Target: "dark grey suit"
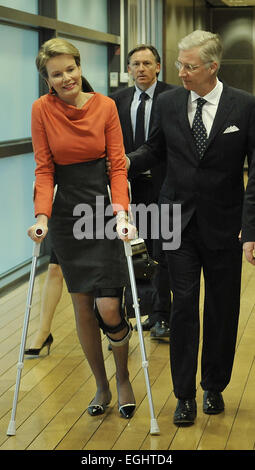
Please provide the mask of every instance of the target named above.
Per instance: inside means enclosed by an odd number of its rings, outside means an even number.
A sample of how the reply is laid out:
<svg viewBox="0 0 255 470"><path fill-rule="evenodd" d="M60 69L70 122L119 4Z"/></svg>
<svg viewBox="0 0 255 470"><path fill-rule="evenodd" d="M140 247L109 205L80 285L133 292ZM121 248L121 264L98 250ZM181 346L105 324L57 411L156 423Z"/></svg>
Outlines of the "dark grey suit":
<svg viewBox="0 0 255 470"><path fill-rule="evenodd" d="M249 178L245 195L243 214L242 229L242 241L245 242L251 241L255 242L255 154L249 169Z"/></svg>
<svg viewBox="0 0 255 470"><path fill-rule="evenodd" d="M134 147L133 133L130 110L135 91L135 87L129 87L111 94L110 97L115 101L118 111L123 135L125 151L128 153L132 152L135 148ZM161 164L151 170L153 190L153 195L150 195L150 199L158 200L159 193L165 174L166 167L164 161ZM154 93L150 117L149 128L149 136L150 134L154 123L156 103L158 96L163 92L177 88L174 86L158 80ZM132 185L135 191L136 182L142 181L141 180L139 175L135 175L132 179ZM142 202L146 203L145 199L146 195Z"/></svg>
<svg viewBox="0 0 255 470"><path fill-rule="evenodd" d="M159 261L159 267L154 282L156 293L156 299L154 307L154 312L150 317L151 324L155 324L156 321L164 321L169 322L170 299L169 292L170 292L168 279L167 266L165 255L162 251L160 244L156 241L152 241L149 230L146 243L149 253ZM165 161L151 170L151 179L143 175L135 175L131 179L132 199L132 203L136 204L143 203L147 205L158 202L159 192L165 176L166 168ZM122 129L126 154L134 150L134 145L133 132L131 120L131 106L135 91L135 86L123 89L109 96L115 101L118 111ZM156 103L158 97L162 92L176 88L176 87L160 81L157 81L153 97L149 126L149 135L153 126L155 113ZM152 223L148 217L148 226Z"/></svg>
<svg viewBox="0 0 255 470"><path fill-rule="evenodd" d="M171 335L170 342L171 364L175 395L179 398L193 398L196 393L197 354L199 342L199 299L200 277L202 267L205 280L205 296L204 309L202 367L202 386L204 390L222 391L229 382L233 363L239 314L241 267L242 250L237 238L241 227L242 208L244 191L243 178L243 165L246 154L250 162L255 143L255 98L247 93L224 85L218 108L203 158L199 157L188 119L187 108L189 92L183 88L161 94L157 101L156 123L149 140L136 151L128 155L131 161L130 175L149 168L167 154L167 168L166 177L161 189L160 203L168 204L171 224L173 204L181 204L182 242L179 249L167 252L174 298L170 329Z"/></svg>

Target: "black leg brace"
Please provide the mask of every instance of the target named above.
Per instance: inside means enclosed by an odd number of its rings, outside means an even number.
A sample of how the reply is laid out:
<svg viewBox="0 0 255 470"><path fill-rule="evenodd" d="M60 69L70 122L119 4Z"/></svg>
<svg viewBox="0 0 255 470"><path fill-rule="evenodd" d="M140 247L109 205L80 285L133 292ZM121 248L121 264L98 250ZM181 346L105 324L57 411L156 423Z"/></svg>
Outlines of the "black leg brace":
<svg viewBox="0 0 255 470"><path fill-rule="evenodd" d="M106 335L110 343L114 346L121 346L128 342L132 334L132 325L127 320L125 314L125 310L123 307L123 301L124 297L123 294L124 290L121 288L116 289L98 289L95 293L95 298L110 297L118 297L120 300L120 306L121 304L120 312L121 320L119 324L112 326L105 324L98 310L97 306L95 302L94 310L96 315L99 326L103 331ZM112 339L108 334L113 334L117 333L121 331L127 327L127 333L121 339L117 340Z"/></svg>

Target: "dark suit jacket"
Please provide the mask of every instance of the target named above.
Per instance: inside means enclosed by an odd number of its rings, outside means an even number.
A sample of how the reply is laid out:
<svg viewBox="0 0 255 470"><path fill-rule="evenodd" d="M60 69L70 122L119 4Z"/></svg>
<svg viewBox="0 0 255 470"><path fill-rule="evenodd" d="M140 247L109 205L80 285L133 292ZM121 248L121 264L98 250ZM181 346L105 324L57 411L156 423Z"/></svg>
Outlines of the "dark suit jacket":
<svg viewBox="0 0 255 470"><path fill-rule="evenodd" d="M118 111L123 134L124 144L125 149L126 153L132 152L134 149L133 134L130 111L131 105L135 91L135 86L123 89L112 94L109 96L115 101ZM164 161L161 164L153 168L151 172L152 176L152 181L154 189L154 193L155 199L158 199L159 191L165 176L166 167ZM152 106L151 111L149 127L149 135L153 127L154 121L156 102L157 98L162 92L176 88L175 86L164 83L166 82L157 81L157 84L154 93Z"/></svg>
<svg viewBox="0 0 255 470"><path fill-rule="evenodd" d="M183 88L163 93L157 98L156 122L150 138L144 145L129 155L131 162L130 175L154 166L167 153L167 171L165 180L161 189L160 203L169 204L170 224L172 224L172 204L181 204L182 210L182 231L186 226L196 210L198 225L203 239L209 248L216 249L229 247L235 245L241 227L242 207L244 190L243 179L243 168L245 156L250 160L255 144L255 98L248 93L224 85L222 94L203 158L200 160L188 120L187 107L189 92ZM224 132L231 126L236 126L237 132Z"/></svg>
<svg viewBox="0 0 255 470"><path fill-rule="evenodd" d="M254 155L249 171L249 178L245 195L243 214L242 229L242 241L244 242L251 241L255 241L255 155Z"/></svg>

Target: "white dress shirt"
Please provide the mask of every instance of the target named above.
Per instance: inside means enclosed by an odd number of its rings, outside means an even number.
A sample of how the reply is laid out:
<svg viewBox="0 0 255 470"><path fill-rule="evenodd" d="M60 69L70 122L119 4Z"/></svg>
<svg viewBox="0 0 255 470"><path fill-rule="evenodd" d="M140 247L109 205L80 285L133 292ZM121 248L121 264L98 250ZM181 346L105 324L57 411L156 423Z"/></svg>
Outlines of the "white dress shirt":
<svg viewBox="0 0 255 470"><path fill-rule="evenodd" d="M147 140L149 132L149 127L151 111L153 99L153 97L157 83L157 81L154 82L145 92L149 97L145 102L145 113L144 117L145 135L145 140ZM136 88L130 110L131 115L131 119L133 134L133 139L135 139L136 118L137 110L138 107L141 101L140 100L140 94L144 91L140 89L135 85L135 89ZM141 173L144 174L150 175L152 171L148 170L143 172Z"/></svg>
<svg viewBox="0 0 255 470"><path fill-rule="evenodd" d="M157 81L146 90L145 89L145 93L150 97L145 101L145 116L144 120L145 124L145 139L147 140L149 132L149 127L151 111L153 99L154 92L157 84ZM144 91L140 89L135 85L136 90L134 94L133 100L131 106L130 113L131 111L131 120L133 132L133 139L135 136L136 119L137 109L141 101L140 100L140 94Z"/></svg>
<svg viewBox="0 0 255 470"><path fill-rule="evenodd" d="M210 133L216 113L223 88L223 84L217 79L216 85L212 91L203 97L207 102L203 105L202 112L202 117L207 133L207 137L209 137ZM195 91L191 91L188 101L188 117L191 128L193 121L195 115L197 104L196 100L200 97Z"/></svg>

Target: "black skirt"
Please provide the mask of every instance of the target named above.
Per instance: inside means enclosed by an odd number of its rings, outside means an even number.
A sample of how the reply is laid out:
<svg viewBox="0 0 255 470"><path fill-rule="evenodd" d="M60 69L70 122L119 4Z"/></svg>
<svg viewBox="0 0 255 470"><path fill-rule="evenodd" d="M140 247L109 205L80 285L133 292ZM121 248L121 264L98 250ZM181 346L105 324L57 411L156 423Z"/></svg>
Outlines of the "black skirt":
<svg viewBox="0 0 255 470"><path fill-rule="evenodd" d="M105 159L98 159L89 162L67 165L56 165L56 178L57 190L53 206L52 215L49 221L49 229L53 247L62 270L69 292L75 293L79 292L92 293L101 288L118 288L129 284L127 266L123 243L117 236L114 229L115 219L111 206L107 188L108 182Z"/></svg>

